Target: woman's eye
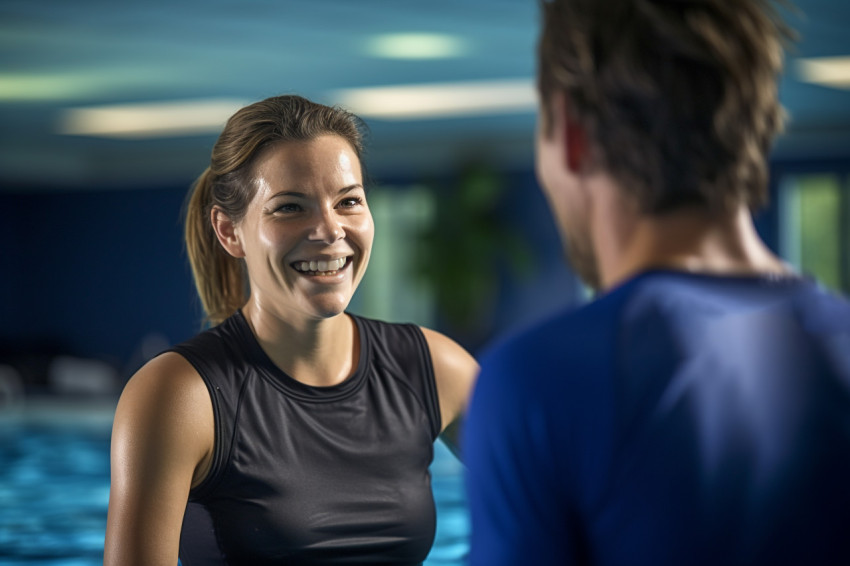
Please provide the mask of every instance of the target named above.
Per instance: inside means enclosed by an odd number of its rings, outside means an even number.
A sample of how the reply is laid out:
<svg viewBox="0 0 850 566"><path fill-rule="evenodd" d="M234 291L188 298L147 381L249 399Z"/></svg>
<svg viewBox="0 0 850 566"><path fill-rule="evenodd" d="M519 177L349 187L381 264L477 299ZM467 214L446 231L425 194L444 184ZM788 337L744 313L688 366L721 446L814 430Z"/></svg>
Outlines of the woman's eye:
<svg viewBox="0 0 850 566"><path fill-rule="evenodd" d="M344 208L352 208L357 206L362 203L362 199L358 197L351 197L345 199L340 202L340 206Z"/></svg>
<svg viewBox="0 0 850 566"><path fill-rule="evenodd" d="M280 212L284 213L293 212L297 212L301 210L300 204L292 203L286 203L279 206L275 209L275 212Z"/></svg>

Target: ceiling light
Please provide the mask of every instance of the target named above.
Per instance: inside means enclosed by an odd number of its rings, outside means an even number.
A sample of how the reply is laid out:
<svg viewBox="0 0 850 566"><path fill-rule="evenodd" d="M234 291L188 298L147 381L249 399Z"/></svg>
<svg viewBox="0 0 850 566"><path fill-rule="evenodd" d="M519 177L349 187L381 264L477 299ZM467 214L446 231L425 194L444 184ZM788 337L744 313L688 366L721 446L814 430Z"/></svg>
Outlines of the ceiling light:
<svg viewBox="0 0 850 566"><path fill-rule="evenodd" d="M219 133L227 120L234 112L245 105L243 101L228 99L199 99L170 102L162 102L135 104L126 104L68 109L64 111L59 124L59 132L63 134L132 139L159 137L170 137L214 133Z"/></svg>
<svg viewBox="0 0 850 566"><path fill-rule="evenodd" d="M392 120L410 120L489 115L535 111L537 98L532 79L505 80L389 86L339 90L331 94L332 98L341 105L362 117Z"/></svg>
<svg viewBox="0 0 850 566"><path fill-rule="evenodd" d="M850 89L850 56L827 57L798 59L796 63L797 76L803 81L829 87L845 89Z"/></svg>
<svg viewBox="0 0 850 566"><path fill-rule="evenodd" d="M457 37L449 35L428 33L399 33L375 36L367 41L365 48L366 53L377 57L395 59L440 59L460 56L467 52L466 42Z"/></svg>
<svg viewBox="0 0 850 566"><path fill-rule="evenodd" d="M17 74L1 73L0 78L0 101L6 102L13 101L46 101L68 99L92 94L94 90L90 81L78 80L72 75L45 75Z"/></svg>
<svg viewBox="0 0 850 566"><path fill-rule="evenodd" d="M82 68L64 69L60 71L0 73L0 102L21 101L56 101L68 103L75 100L88 100L117 95L139 88L150 88L154 85L161 87L171 85L176 80L182 78L174 72L157 67L119 65L93 68Z"/></svg>

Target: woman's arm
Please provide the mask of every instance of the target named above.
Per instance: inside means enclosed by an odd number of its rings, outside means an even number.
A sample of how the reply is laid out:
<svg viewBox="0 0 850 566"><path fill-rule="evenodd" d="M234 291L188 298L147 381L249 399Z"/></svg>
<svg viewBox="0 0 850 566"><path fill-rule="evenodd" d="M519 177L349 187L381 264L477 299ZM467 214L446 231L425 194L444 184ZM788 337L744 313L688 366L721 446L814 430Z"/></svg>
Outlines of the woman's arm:
<svg viewBox="0 0 850 566"><path fill-rule="evenodd" d="M442 421L442 429L441 438L456 456L460 457L459 441L461 424L472 389L480 367L475 359L462 347L444 335L426 328L421 328L429 346L434 370Z"/></svg>
<svg viewBox="0 0 850 566"><path fill-rule="evenodd" d="M104 558L105 566L160 565L174 566L177 562L182 522L190 488L204 478L211 462L214 439L212 403L205 385L196 371L183 357L173 353L166 353L150 361L135 374L124 389L117 407L113 426L111 452L111 481Z"/></svg>

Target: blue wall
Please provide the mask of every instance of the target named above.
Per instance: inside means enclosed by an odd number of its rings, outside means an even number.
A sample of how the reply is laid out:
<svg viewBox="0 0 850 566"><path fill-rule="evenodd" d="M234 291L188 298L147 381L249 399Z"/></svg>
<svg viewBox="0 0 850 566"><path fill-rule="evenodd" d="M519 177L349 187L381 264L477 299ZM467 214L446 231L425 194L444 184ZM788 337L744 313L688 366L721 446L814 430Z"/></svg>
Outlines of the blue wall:
<svg viewBox="0 0 850 566"><path fill-rule="evenodd" d="M142 341L153 334L169 345L188 338L200 329L201 312L183 247L181 210L186 187L160 189L77 192L34 191L0 192L0 209L5 217L0 229L0 354L31 349L102 359L114 363L125 378L144 360L139 357ZM565 265L554 223L531 170L505 174L509 188L501 214L525 234L534 259L532 273L519 280L501 272L504 283L490 337L471 346L474 351L498 335L505 334L579 300L581 288ZM759 215L756 224L769 246L776 250L779 231L778 213L774 203ZM407 181L394 178L390 184L403 185Z"/></svg>
<svg viewBox="0 0 850 566"><path fill-rule="evenodd" d="M137 190L55 193L42 191L0 194L0 210L4 211L3 233L5 245L0 253L0 290L3 298L0 310L0 342L6 351L47 351L101 359L113 363L122 371L127 371L144 338L155 332L171 343L186 338L199 328L200 311L183 251L180 215L184 189L174 190Z"/></svg>

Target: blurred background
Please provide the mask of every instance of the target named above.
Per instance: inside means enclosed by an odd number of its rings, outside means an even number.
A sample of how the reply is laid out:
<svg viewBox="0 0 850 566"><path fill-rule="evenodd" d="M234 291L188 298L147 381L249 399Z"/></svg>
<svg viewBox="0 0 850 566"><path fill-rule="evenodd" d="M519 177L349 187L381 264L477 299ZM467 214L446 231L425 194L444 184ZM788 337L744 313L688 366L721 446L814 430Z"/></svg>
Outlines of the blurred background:
<svg viewBox="0 0 850 566"><path fill-rule="evenodd" d="M212 145L226 118L242 105L276 94L295 93L357 112L371 127L366 163L371 180L369 200L378 230L369 271L350 308L361 315L437 327L477 354L496 339L556 310L583 302L588 295L563 262L558 237L533 173L533 139L535 119L534 56L539 13L533 0L396 0L209 0L205 2L74 0L1 0L0 5L0 453L0 564L97 564L101 561L108 481L108 430L117 396L129 376L150 357L199 331L202 317L182 242L181 206L188 187L207 165ZM771 156L771 204L757 216L757 226L768 245L802 271L812 274L836 292L850 294L850 3L843 0L800 0L789 20L801 35L790 51L779 92L790 119ZM438 540L428 564L462 564L466 530L459 466L439 448L433 471L439 514Z"/></svg>

